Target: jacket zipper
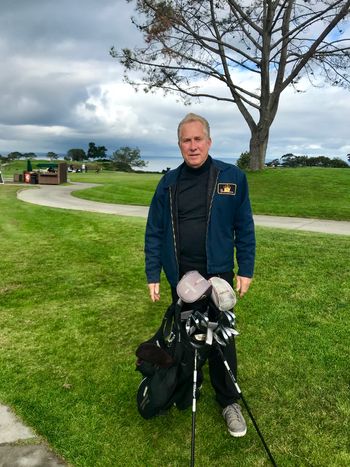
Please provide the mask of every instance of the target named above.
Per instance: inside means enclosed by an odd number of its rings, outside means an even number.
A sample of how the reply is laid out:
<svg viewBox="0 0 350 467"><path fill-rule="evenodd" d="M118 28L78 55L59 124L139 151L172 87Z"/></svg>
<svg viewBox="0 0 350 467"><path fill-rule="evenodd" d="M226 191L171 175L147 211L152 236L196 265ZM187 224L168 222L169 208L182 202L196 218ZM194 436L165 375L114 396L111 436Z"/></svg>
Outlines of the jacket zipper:
<svg viewBox="0 0 350 467"><path fill-rule="evenodd" d="M213 201L215 194L215 189L217 185L218 180L220 171L218 171L216 175L215 182L213 186L212 195L211 193L211 198L208 211L207 223L206 230L206 245L207 265L207 273L208 271L208 236L209 224L211 213L211 212Z"/></svg>
<svg viewBox="0 0 350 467"><path fill-rule="evenodd" d="M169 187L170 205L171 220L172 226L173 239L175 256L177 268L177 273L179 279L179 265L178 260L177 247L176 238L174 221L173 206L172 192L171 187Z"/></svg>

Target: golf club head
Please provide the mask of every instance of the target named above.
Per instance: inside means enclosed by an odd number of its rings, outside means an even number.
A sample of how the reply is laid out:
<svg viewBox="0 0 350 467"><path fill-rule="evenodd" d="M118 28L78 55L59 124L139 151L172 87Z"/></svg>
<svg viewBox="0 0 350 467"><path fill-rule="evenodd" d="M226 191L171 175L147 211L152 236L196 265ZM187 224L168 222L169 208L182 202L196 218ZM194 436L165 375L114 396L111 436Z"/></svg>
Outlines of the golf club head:
<svg viewBox="0 0 350 467"><path fill-rule="evenodd" d="M224 314L227 318L230 323L234 323L236 318L235 314L231 311L225 311Z"/></svg>
<svg viewBox="0 0 350 467"><path fill-rule="evenodd" d="M226 343L231 339L231 335L229 334L227 330L229 328L221 327L220 328L221 334L223 338Z"/></svg>
<svg viewBox="0 0 350 467"><path fill-rule="evenodd" d="M239 334L239 332L235 330L235 329L231 327L226 327L228 328L225 328L227 333L231 335L233 337L238 336Z"/></svg>
<svg viewBox="0 0 350 467"><path fill-rule="evenodd" d="M218 343L218 344L222 346L226 346L226 342L222 339L219 337L217 333L214 333L214 338Z"/></svg>

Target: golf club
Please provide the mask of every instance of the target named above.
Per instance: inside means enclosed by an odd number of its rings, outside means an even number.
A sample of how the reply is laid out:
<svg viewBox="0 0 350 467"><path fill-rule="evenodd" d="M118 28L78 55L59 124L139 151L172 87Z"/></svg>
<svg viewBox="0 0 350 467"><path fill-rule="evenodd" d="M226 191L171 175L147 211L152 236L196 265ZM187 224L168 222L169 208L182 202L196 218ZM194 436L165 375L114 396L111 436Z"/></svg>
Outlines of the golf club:
<svg viewBox="0 0 350 467"><path fill-rule="evenodd" d="M194 361L193 382L193 393L192 414L192 425L191 446L191 467L194 467L195 463L195 435L196 413L196 403L197 381L197 348L195 348L194 355Z"/></svg>

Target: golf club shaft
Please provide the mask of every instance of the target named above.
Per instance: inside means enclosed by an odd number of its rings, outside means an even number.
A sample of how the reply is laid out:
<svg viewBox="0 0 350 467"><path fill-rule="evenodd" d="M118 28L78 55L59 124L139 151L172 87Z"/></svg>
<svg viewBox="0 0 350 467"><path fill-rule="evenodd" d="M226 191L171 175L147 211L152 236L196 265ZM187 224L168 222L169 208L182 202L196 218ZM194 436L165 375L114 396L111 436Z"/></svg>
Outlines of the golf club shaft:
<svg viewBox="0 0 350 467"><path fill-rule="evenodd" d="M259 428L247 403L240 389L232 371L224 355L220 345L217 346L218 349L224 364L231 379L237 391L240 396L256 430L258 434L268 456L273 466L278 467L269 449Z"/></svg>
<svg viewBox="0 0 350 467"><path fill-rule="evenodd" d="M193 383L193 393L192 414L192 427L191 448L191 467L194 467L195 463L195 435L196 413L196 403L197 381L197 349L195 349L194 358L194 362Z"/></svg>
<svg viewBox="0 0 350 467"><path fill-rule="evenodd" d="M268 456L271 462L274 467L278 467L268 447L260 430L257 424L249 407L242 393L241 394L241 398L248 413L257 432L263 445Z"/></svg>

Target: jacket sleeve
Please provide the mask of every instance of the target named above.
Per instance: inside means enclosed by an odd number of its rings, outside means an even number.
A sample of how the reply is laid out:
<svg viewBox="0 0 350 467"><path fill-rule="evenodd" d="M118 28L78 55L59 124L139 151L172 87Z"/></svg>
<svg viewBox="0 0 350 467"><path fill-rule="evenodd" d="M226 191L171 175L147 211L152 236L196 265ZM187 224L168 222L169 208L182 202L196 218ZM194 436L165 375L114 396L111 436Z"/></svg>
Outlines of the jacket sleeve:
<svg viewBox="0 0 350 467"><path fill-rule="evenodd" d="M249 195L248 185L246 176L243 172L242 174L241 197L240 204L236 218L234 229L235 231L235 239L236 257L238 265L238 275L244 277L253 277L254 272L255 252L256 245L255 236L255 231L253 218Z"/></svg>
<svg viewBox="0 0 350 467"><path fill-rule="evenodd" d="M160 282L160 275L162 267L161 256L164 228L163 222L164 216L164 209L165 193L163 188L162 179L159 183L150 205L146 227L145 236L145 246L144 250L145 254L145 268L147 280L148 283L156 283Z"/></svg>

